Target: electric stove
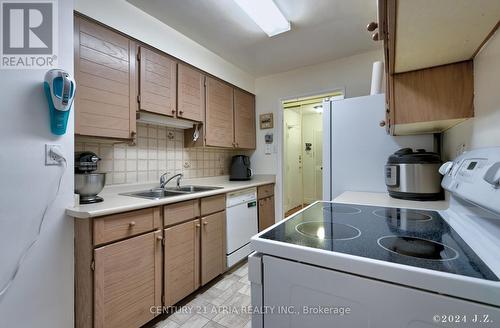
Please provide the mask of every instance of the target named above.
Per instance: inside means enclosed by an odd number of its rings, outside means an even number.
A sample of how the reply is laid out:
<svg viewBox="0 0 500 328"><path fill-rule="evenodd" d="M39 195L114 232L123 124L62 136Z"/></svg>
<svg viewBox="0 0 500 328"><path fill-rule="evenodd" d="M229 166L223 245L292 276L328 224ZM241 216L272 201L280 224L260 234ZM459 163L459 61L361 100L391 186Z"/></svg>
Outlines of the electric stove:
<svg viewBox="0 0 500 328"><path fill-rule="evenodd" d="M350 205L327 202L318 202L261 235L260 238L296 245L405 265L471 277L495 281L500 280L441 216L438 212L400 208L392 208L358 205Z"/></svg>

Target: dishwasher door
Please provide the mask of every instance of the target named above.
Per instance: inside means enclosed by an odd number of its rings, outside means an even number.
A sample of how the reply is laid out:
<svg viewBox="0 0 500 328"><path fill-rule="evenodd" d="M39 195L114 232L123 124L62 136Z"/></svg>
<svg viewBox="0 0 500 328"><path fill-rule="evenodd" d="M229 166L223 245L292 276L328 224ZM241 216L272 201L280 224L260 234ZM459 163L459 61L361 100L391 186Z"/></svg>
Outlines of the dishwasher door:
<svg viewBox="0 0 500 328"><path fill-rule="evenodd" d="M236 193L232 193L227 196L226 221L226 235L227 239L226 245L227 262L228 268L251 253L249 243L251 237L258 233L258 218L256 194L256 189L252 188Z"/></svg>

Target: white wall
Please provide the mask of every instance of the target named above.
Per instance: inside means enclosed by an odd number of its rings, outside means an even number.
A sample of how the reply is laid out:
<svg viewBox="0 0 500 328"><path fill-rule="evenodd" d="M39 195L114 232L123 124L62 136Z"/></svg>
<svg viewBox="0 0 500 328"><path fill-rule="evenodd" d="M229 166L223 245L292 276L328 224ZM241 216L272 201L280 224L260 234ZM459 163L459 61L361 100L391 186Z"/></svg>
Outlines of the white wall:
<svg viewBox="0 0 500 328"><path fill-rule="evenodd" d="M144 42L222 79L250 92L254 92L254 77L192 40L167 25L124 0L76 0L75 5L75 10L100 22Z"/></svg>
<svg viewBox="0 0 500 328"><path fill-rule="evenodd" d="M465 145L465 149L471 149L485 147L500 146L500 94L499 90L500 76L500 33L498 30L477 56L474 60L474 85L475 93L474 97L475 117L445 132L443 136L443 148L446 159L452 159L456 157L462 148L461 145Z"/></svg>
<svg viewBox="0 0 500 328"><path fill-rule="evenodd" d="M49 143L60 144L68 161L68 167L73 168L73 118L71 114L67 132L63 137L56 137L50 133L47 101L43 92L43 80L46 70L6 70L0 72L0 81L2 117L0 121L0 182L0 286L4 285L10 275L21 252L28 244L34 236L45 205L54 194L61 167L44 167L44 144ZM64 328L73 327L73 220L63 214L65 207L72 204L73 194L73 169L68 169L64 175L60 194L49 212L39 240L26 260L10 290L0 301L0 326L22 328ZM73 73L73 0L60 0L59 5L59 67Z"/></svg>
<svg viewBox="0 0 500 328"><path fill-rule="evenodd" d="M294 97L317 94L345 87L346 97L352 97L368 95L370 90L372 62L384 59L382 49L352 56L321 64L306 67L282 73L256 79L255 84L257 118L260 113L274 113L274 130L263 130L257 129L257 148L251 158L252 166L256 174L277 174L276 203L276 217L281 218L283 213L282 206L282 172L283 126L280 101ZM269 132L274 132L274 142L276 146L276 153L269 155L265 155L264 135Z"/></svg>

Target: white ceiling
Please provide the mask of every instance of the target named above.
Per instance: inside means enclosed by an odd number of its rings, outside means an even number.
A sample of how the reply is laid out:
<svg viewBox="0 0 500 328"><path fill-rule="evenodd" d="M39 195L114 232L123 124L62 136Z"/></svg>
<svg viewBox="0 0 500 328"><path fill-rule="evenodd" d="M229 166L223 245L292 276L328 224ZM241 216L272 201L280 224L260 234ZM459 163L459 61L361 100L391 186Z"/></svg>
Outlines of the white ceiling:
<svg viewBox="0 0 500 328"><path fill-rule="evenodd" d="M328 61L381 47L381 44L371 40L370 35L366 30L367 23L376 19L376 0L274 0L285 16L291 21L292 31L269 38L241 9L233 0L126 0L146 12L251 74L257 77L276 73Z"/></svg>

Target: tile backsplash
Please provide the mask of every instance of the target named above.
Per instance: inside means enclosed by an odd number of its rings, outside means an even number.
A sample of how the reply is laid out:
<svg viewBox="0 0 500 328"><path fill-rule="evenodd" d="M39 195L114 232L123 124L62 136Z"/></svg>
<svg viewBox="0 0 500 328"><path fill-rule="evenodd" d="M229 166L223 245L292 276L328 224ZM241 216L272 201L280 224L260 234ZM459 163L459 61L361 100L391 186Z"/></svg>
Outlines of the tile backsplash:
<svg viewBox="0 0 500 328"><path fill-rule="evenodd" d="M106 184L138 183L159 181L159 176L168 171L169 175L183 173L185 178L195 178L228 175L231 157L236 154L245 153L240 151L221 149L189 148L184 148L184 130L143 124L137 124L137 145L129 145L122 143L111 143L107 140L94 138L91 139L79 136L75 137L75 151L90 151L95 153L102 159L99 164L99 171L107 173Z"/></svg>

